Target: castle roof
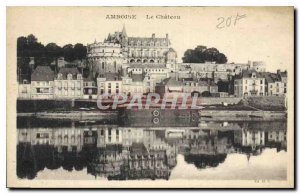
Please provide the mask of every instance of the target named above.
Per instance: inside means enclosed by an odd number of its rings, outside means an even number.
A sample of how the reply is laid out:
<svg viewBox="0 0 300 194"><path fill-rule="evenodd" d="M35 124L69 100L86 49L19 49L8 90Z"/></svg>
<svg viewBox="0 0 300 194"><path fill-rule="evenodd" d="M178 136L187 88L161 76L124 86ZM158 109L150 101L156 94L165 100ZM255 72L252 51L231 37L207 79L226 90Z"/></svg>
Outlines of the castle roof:
<svg viewBox="0 0 300 194"><path fill-rule="evenodd" d="M62 78L65 79L66 79L68 74L72 74L72 77L75 78L76 78L77 74L81 74L78 70L77 68L73 67L69 68L61 68L58 73L58 74L62 74Z"/></svg>
<svg viewBox="0 0 300 194"><path fill-rule="evenodd" d="M106 78L106 81L120 81L121 80L119 74L117 73L108 72L104 74L100 74L98 77L99 78Z"/></svg>
<svg viewBox="0 0 300 194"><path fill-rule="evenodd" d="M251 78L253 73L257 74L256 75L256 78L263 78L265 77L261 74L263 73L258 72L255 70L243 70L237 77L238 79L245 78Z"/></svg>
<svg viewBox="0 0 300 194"><path fill-rule="evenodd" d="M31 76L31 81L53 81L55 76L54 73L49 66L37 66L35 70L33 72Z"/></svg>
<svg viewBox="0 0 300 194"><path fill-rule="evenodd" d="M131 77L133 82L143 82L144 78L144 75L142 74L132 74Z"/></svg>

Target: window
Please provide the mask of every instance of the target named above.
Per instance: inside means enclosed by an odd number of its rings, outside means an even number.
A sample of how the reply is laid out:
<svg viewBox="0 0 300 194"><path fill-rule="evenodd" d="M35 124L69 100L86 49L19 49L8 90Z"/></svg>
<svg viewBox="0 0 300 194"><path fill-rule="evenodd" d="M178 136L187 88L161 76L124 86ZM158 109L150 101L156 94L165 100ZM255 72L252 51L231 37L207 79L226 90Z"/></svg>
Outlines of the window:
<svg viewBox="0 0 300 194"><path fill-rule="evenodd" d="M263 80L260 80L260 84L263 84Z"/></svg>
<svg viewBox="0 0 300 194"><path fill-rule="evenodd" d="M23 87L22 89L22 93L27 93L27 87Z"/></svg>
<svg viewBox="0 0 300 194"><path fill-rule="evenodd" d="M71 80L72 78L72 74L68 74L67 77L68 80Z"/></svg>

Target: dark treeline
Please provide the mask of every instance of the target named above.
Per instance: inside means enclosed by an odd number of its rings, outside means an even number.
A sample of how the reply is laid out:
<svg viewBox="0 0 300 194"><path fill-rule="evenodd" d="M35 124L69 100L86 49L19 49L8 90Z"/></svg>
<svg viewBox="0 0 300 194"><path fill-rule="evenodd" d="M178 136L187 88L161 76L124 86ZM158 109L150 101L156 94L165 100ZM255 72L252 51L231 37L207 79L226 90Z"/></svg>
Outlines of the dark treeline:
<svg viewBox="0 0 300 194"><path fill-rule="evenodd" d="M35 57L37 63L42 65L49 64L56 58L60 57L64 57L65 60L69 62L76 60L81 60L85 58L87 53L86 46L80 43L74 44L76 45L68 44L67 44L62 47L59 46L55 43L48 43L45 47L42 43L38 42L38 40L35 36L31 34L26 37L22 36L17 39L17 57L26 58L31 57Z"/></svg>
<svg viewBox="0 0 300 194"><path fill-rule="evenodd" d="M207 61L210 62L215 62L218 64L222 64L227 62L227 56L226 58L225 54L221 53L215 48L208 48L205 46L200 46L202 45L198 46L194 49L189 49L185 51L184 56L182 59L184 63L203 63Z"/></svg>
<svg viewBox="0 0 300 194"><path fill-rule="evenodd" d="M64 57L64 61L71 62L75 60L82 60L86 58L87 51L86 46L80 43L74 45L70 44L67 44L62 47L59 46L55 43L48 43L46 46L39 42L37 38L31 34L26 37L22 36L17 39L17 62L19 74L26 75L30 75L32 71L36 66L41 65L49 65L53 62L60 57ZM34 58L34 65L33 67L29 65L31 56Z"/></svg>

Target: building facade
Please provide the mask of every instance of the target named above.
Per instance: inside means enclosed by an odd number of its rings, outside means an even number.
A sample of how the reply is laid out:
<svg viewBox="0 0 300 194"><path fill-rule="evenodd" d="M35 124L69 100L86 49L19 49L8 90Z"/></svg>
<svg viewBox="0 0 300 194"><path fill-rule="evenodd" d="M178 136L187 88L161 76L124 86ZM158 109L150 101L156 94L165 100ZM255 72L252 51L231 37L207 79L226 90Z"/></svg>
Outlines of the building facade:
<svg viewBox="0 0 300 194"><path fill-rule="evenodd" d="M263 74L265 78L266 94L266 95L271 96L281 96L286 94L287 92L287 72L282 72L279 70L277 70L277 73L271 73L267 72Z"/></svg>
<svg viewBox="0 0 300 194"><path fill-rule="evenodd" d="M149 75L145 75L145 73L139 74L130 73L129 76L123 77L122 80L123 89L123 93L129 96L136 94L141 95L152 92L154 92L155 88L155 79L153 78Z"/></svg>
<svg viewBox="0 0 300 194"><path fill-rule="evenodd" d="M63 99L79 99L83 97L83 79L82 75L78 70L77 68L61 68L58 73L54 80L54 98Z"/></svg>
<svg viewBox="0 0 300 194"><path fill-rule="evenodd" d="M122 81L118 74L114 73L107 73L104 75L100 75L97 79L98 94L101 95L105 94L112 95L116 95L122 93Z"/></svg>
<svg viewBox="0 0 300 194"><path fill-rule="evenodd" d="M122 71L122 66L124 62L124 57L122 53L121 46L121 45L117 43L107 42L96 42L96 41L92 44L87 45L87 54L88 64L90 68L94 75L97 74L102 74L102 75L108 72L111 73L117 73Z"/></svg>
<svg viewBox="0 0 300 194"><path fill-rule="evenodd" d="M254 70L250 71L246 70L239 75L235 78L234 83L234 95L237 97L258 96L265 96L265 79L262 74Z"/></svg>
<svg viewBox="0 0 300 194"><path fill-rule="evenodd" d="M171 43L167 33L165 37L157 37L153 33L151 37L128 37L124 26L122 31L113 33L108 35L103 42L96 42L96 41L92 44L87 45L87 56L89 65L94 73L103 74L107 72L115 73L120 72L125 73L127 67L129 67L133 64L149 64L162 65L170 67L175 70L177 54L175 50L170 47Z"/></svg>
<svg viewBox="0 0 300 194"><path fill-rule="evenodd" d="M54 73L49 66L37 66L35 70L33 72L31 76L31 98L34 99L53 99L54 94L53 90L54 86L54 79L55 75Z"/></svg>

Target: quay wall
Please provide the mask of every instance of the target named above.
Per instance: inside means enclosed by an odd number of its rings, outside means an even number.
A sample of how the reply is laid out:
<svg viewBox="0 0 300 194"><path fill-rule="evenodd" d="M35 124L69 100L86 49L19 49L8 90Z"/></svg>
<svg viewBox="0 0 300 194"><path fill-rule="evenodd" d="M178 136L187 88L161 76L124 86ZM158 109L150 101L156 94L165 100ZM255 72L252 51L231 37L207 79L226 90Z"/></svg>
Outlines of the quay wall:
<svg viewBox="0 0 300 194"><path fill-rule="evenodd" d="M221 104L225 102L228 104L237 104L244 98L236 97L227 97L221 98L205 97L200 97L200 98L197 102L198 105L212 105Z"/></svg>
<svg viewBox="0 0 300 194"><path fill-rule="evenodd" d="M242 111L230 110L201 110L200 113L200 119L203 120L209 120L230 121L268 121L283 120L287 120L287 113L284 111L248 111L240 110Z"/></svg>
<svg viewBox="0 0 300 194"><path fill-rule="evenodd" d="M37 100L39 99L32 100L18 99L17 102L17 112L20 113L32 113L46 111L71 111L75 109L77 109L81 107L92 107L97 108L97 103L94 101L70 100L72 99L57 100L49 99L50 100L43 99Z"/></svg>

